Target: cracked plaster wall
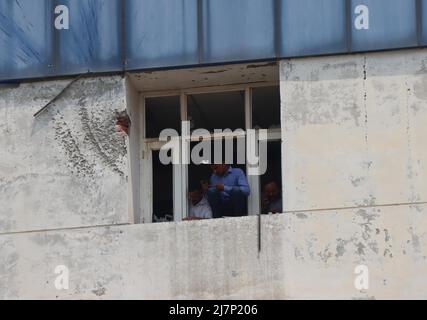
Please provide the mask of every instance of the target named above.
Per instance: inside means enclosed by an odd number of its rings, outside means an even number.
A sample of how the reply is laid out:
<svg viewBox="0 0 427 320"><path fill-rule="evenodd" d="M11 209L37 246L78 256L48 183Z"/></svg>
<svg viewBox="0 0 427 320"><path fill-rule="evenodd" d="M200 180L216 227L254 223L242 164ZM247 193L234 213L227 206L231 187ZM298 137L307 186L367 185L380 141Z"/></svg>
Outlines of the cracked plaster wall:
<svg viewBox="0 0 427 320"><path fill-rule="evenodd" d="M424 140L427 133L427 49L359 55L288 60L281 63L281 77L284 156L285 214L263 217L262 232L262 252L258 254L257 217L223 219L210 221L145 225L98 227L71 230L0 235L0 298L104 299L109 298L185 298L258 298L277 299L322 298L365 299L406 298L427 299L427 148ZM66 264L70 270L70 290L58 292L53 285L55 266ZM355 266L363 264L369 268L369 289L359 291L354 286ZM6 114L16 123L20 113ZM103 165L103 170L118 173L113 169ZM76 106L75 120L85 118L78 114ZM60 158L61 163L67 158L64 152ZM33 146L28 156L37 151Z"/></svg>
<svg viewBox="0 0 427 320"><path fill-rule="evenodd" d="M286 188L284 205L286 211L327 209L379 205L423 203L427 202L427 149L425 139L427 135L427 51L424 49L303 59L283 61L281 67L282 112L284 147L284 180Z"/></svg>
<svg viewBox="0 0 427 320"><path fill-rule="evenodd" d="M126 103L124 80L119 77L98 77L78 80L53 104L35 119L33 115L52 99L67 85L70 80L24 83L16 88L0 88L0 233L15 232L111 224L128 222L127 172L126 139L115 133L115 111L125 110Z"/></svg>

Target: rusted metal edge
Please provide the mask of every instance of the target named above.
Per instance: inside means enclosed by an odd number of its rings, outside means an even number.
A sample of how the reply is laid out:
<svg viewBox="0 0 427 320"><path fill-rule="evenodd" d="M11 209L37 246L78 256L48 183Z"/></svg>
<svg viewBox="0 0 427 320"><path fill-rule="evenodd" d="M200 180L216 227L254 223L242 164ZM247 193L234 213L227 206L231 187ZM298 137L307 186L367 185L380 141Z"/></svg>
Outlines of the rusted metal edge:
<svg viewBox="0 0 427 320"><path fill-rule="evenodd" d="M34 114L34 118L38 116L49 108L50 104L51 105L61 97L73 84L85 76L89 75L90 73L89 71L88 73L84 73L79 75L66 85L57 95L44 106L37 112Z"/></svg>

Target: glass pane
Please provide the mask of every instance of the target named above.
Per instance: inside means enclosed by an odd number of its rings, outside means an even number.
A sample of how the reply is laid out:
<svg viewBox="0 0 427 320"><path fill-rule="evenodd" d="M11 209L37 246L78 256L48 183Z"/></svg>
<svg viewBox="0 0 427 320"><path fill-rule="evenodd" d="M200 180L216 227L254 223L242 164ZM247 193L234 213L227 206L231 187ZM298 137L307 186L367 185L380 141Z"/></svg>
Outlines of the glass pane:
<svg viewBox="0 0 427 320"><path fill-rule="evenodd" d="M283 209L282 196L282 165L281 146L281 142L277 141L268 143L267 162L267 170L265 174L261 176L260 183L261 181L261 202L262 213L282 213Z"/></svg>
<svg viewBox="0 0 427 320"><path fill-rule="evenodd" d="M174 129L180 134L181 130L180 105L180 96L173 96L169 97L148 98L145 100L146 118L146 138L158 138L162 130L167 129Z"/></svg>
<svg viewBox="0 0 427 320"><path fill-rule="evenodd" d="M192 95L188 96L188 113L192 131L198 129L205 129L210 132L214 132L214 129L228 129L232 130L241 129L245 129L245 95L243 91L237 91L235 92L215 93Z"/></svg>
<svg viewBox="0 0 427 320"><path fill-rule="evenodd" d="M281 128L281 114L280 107L281 103L280 98L280 87L276 86L274 87L270 87L254 88L252 91L252 108L253 112L252 119L254 129L266 129Z"/></svg>
<svg viewBox="0 0 427 320"><path fill-rule="evenodd" d="M160 162L159 155L159 151L153 151L153 218L153 222L160 222L173 221L173 165L164 165Z"/></svg>

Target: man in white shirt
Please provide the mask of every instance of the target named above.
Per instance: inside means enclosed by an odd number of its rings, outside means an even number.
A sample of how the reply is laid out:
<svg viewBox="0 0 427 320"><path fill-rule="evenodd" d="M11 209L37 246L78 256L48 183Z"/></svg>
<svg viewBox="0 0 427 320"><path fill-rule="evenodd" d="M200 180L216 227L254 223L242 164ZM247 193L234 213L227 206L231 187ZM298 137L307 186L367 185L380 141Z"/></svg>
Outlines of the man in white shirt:
<svg viewBox="0 0 427 320"><path fill-rule="evenodd" d="M196 188L190 191L188 196L190 201L189 212L189 216L183 220L193 220L212 219L212 210L206 197L203 192L200 188Z"/></svg>

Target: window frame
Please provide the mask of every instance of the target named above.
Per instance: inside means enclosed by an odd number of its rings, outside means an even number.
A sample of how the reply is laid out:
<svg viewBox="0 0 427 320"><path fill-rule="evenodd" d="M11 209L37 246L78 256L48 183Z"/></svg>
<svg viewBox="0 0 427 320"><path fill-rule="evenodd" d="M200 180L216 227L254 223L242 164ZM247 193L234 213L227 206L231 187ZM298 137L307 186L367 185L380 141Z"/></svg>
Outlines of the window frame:
<svg viewBox="0 0 427 320"><path fill-rule="evenodd" d="M191 95L230 92L240 91L245 93L245 129L245 136L248 129L252 129L253 125L252 93L252 89L263 87L277 87L280 92L280 81L271 81L269 82L258 82L236 85L213 86L189 88L173 90L152 91L142 92L139 93L140 100L141 120L141 133L140 142L142 147L141 164L141 190L140 195L141 199L148 199L148 201L141 201L141 223L153 223L153 181L152 152L160 149L165 143L158 140L158 138L145 138L146 134L145 117L146 117L145 106L145 100L148 98L157 98L175 96L180 96L180 113L181 117L180 122L188 120L188 96ZM173 194L174 222L181 222L184 218L188 216L188 203L187 199L188 181L188 165L184 164L174 165L173 172ZM251 189L251 194L248 199L248 216L252 216L261 214L261 195L260 176L248 176L248 182ZM283 151L282 121L280 121L281 127L277 129L268 129L268 136L267 141L281 141ZM216 139L224 136L212 134L209 138Z"/></svg>

